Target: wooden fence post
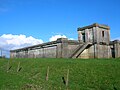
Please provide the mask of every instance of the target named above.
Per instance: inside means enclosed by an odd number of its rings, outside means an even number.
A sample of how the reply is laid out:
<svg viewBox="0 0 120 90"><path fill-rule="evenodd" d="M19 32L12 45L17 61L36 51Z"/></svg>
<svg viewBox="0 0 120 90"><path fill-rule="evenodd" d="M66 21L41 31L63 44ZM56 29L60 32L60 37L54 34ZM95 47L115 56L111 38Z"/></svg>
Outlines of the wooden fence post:
<svg viewBox="0 0 120 90"><path fill-rule="evenodd" d="M7 73L9 71L9 67L10 61L8 59L7 68Z"/></svg>
<svg viewBox="0 0 120 90"><path fill-rule="evenodd" d="M49 67L48 65L46 76L46 81L48 81L49 75Z"/></svg>
<svg viewBox="0 0 120 90"><path fill-rule="evenodd" d="M17 72L19 72L20 68L20 62L18 63Z"/></svg>
<svg viewBox="0 0 120 90"><path fill-rule="evenodd" d="M68 88L69 80L69 70L68 68L67 75L66 81L66 85Z"/></svg>

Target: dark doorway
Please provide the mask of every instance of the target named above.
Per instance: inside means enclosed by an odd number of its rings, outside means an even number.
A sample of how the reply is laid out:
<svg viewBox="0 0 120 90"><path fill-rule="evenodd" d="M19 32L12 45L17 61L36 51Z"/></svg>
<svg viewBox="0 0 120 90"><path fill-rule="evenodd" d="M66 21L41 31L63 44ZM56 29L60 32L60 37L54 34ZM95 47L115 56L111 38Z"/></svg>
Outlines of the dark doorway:
<svg viewBox="0 0 120 90"><path fill-rule="evenodd" d="M112 57L115 58L115 52L114 48L111 48Z"/></svg>
<svg viewBox="0 0 120 90"><path fill-rule="evenodd" d="M102 37L104 37L104 31L102 31Z"/></svg>
<svg viewBox="0 0 120 90"><path fill-rule="evenodd" d="M85 42L85 32L84 34L83 32L82 37L83 42Z"/></svg>

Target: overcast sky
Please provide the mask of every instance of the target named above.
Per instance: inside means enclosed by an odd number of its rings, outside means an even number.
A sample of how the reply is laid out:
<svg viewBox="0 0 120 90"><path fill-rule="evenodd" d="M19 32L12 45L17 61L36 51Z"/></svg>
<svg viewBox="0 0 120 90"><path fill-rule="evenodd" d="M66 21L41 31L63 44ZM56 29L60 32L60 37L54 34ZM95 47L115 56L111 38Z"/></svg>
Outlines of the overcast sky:
<svg viewBox="0 0 120 90"><path fill-rule="evenodd" d="M6 49L7 50L14 49L46 42L52 41L57 39L58 38L62 37L66 37L70 39L77 39L78 34L77 33L77 28L80 27L92 24L96 22L102 24L106 24L110 26L111 28L111 39L120 39L120 0L0 0L0 48Z"/></svg>

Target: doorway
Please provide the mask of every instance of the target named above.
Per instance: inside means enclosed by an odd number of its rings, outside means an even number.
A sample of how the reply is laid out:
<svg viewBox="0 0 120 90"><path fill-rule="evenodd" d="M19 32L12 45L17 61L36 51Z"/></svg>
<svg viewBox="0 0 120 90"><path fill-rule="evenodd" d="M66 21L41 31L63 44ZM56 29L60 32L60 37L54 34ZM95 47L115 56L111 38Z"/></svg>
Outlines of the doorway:
<svg viewBox="0 0 120 90"><path fill-rule="evenodd" d="M82 33L82 39L84 43L85 41L85 33Z"/></svg>

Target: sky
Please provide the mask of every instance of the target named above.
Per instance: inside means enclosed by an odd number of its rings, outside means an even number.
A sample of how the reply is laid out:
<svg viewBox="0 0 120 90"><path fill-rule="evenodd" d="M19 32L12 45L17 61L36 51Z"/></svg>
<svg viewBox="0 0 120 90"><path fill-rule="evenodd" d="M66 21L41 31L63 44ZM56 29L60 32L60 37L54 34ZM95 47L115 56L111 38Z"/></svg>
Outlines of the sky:
<svg viewBox="0 0 120 90"><path fill-rule="evenodd" d="M120 40L120 27L119 29L120 23L120 0L0 0L0 49L7 50L11 50L23 47L34 45L41 43L52 41L56 40L58 38L63 37L65 38L77 40L78 37L77 30L78 27L81 27L95 23L104 24L110 26L111 41L116 39Z"/></svg>

